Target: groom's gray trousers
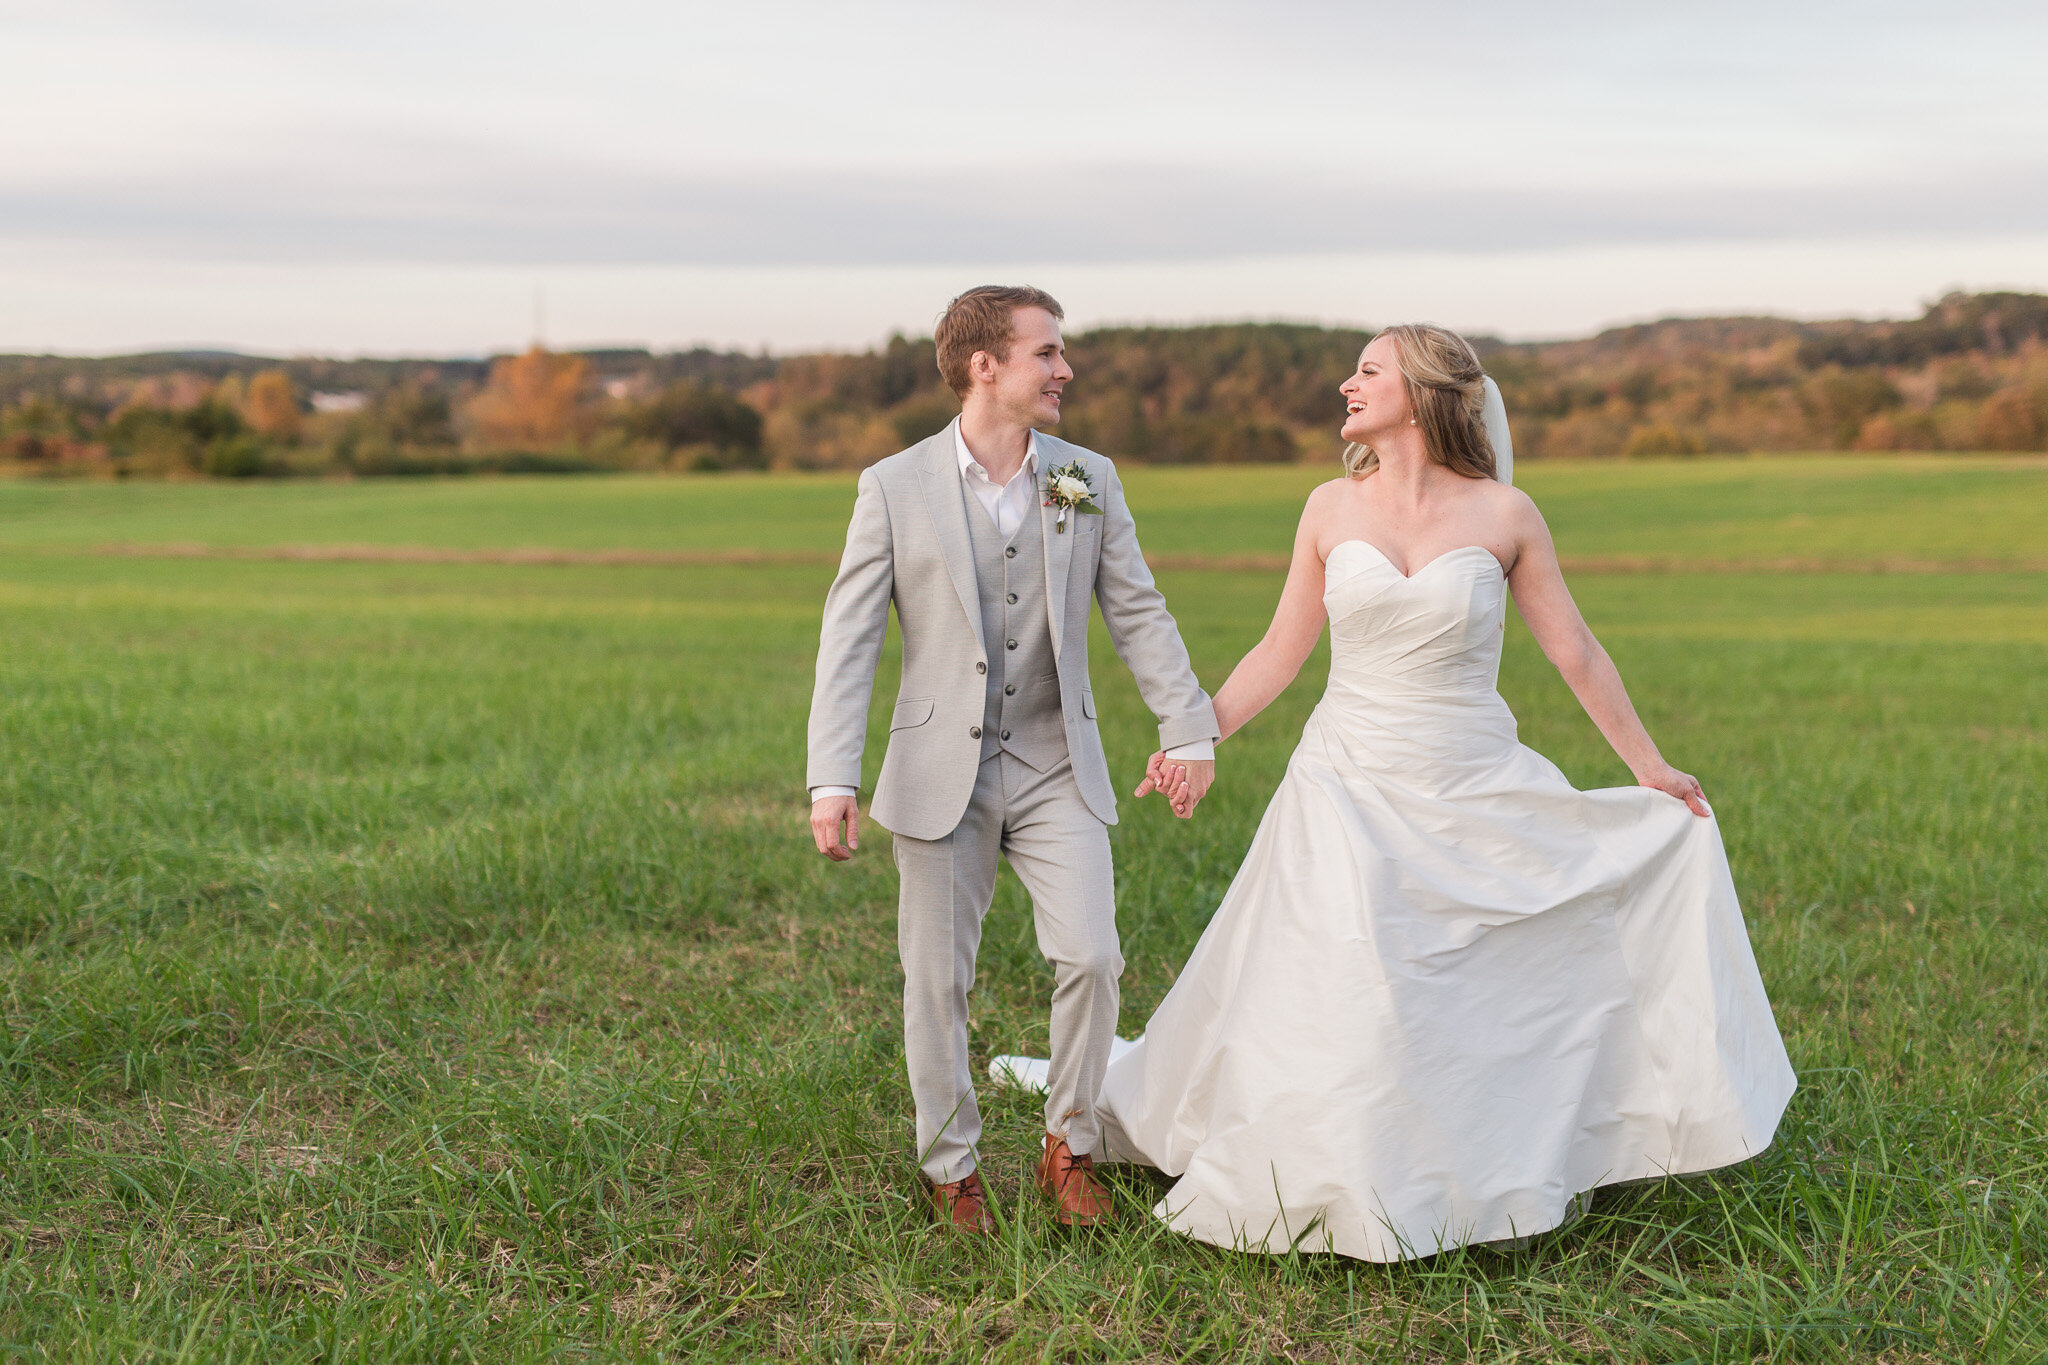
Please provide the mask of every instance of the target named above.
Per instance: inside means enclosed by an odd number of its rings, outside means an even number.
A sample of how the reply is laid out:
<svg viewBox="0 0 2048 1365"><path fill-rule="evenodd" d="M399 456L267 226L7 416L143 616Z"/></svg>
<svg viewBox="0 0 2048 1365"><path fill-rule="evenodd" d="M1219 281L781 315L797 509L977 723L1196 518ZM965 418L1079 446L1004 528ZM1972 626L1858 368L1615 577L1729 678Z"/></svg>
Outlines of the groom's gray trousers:
<svg viewBox="0 0 2048 1365"><path fill-rule="evenodd" d="M1066 1137L1072 1151L1086 1155L1097 1148L1095 1104L1108 1063L1119 1007L1118 979L1124 965L1115 928L1112 861L1106 827L1086 808L1065 758L1042 774L1005 749L982 761L967 812L952 833L929 842L897 835L893 844L900 874L899 947L905 974L905 1048L917 1119L917 1142L923 1170L934 1181L956 1180L977 1167L982 1128L969 1056L967 997L973 985L982 924L994 894L998 853L1006 856L1031 896L1040 951L1054 968L1047 1128Z"/></svg>

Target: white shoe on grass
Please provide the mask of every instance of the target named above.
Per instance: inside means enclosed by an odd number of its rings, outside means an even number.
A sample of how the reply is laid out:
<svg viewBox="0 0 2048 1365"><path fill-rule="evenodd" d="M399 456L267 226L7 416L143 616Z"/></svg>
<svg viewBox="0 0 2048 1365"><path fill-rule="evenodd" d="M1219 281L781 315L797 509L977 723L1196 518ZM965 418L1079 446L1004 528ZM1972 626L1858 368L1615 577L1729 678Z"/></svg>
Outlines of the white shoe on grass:
<svg viewBox="0 0 2048 1365"><path fill-rule="evenodd" d="M991 1059L989 1074L994 1084L1044 1094L1049 1088L1049 1060L1015 1055L1001 1055ZM1127 1040L1119 1037L1111 1039L1110 1060L1113 1064L1137 1046L1138 1040Z"/></svg>

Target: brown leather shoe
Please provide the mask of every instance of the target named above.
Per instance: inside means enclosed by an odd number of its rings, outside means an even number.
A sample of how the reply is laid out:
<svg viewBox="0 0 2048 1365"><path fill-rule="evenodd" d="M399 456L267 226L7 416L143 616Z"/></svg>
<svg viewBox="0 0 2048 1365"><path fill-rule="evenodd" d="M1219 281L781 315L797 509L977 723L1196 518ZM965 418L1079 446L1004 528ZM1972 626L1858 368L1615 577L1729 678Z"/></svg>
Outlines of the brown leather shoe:
<svg viewBox="0 0 2048 1365"><path fill-rule="evenodd" d="M931 1182L931 1198L934 1211L940 1223L955 1233L992 1234L996 1228L988 1207L986 1194L978 1172L971 1172L960 1180L949 1182Z"/></svg>
<svg viewBox="0 0 2048 1365"><path fill-rule="evenodd" d="M1055 1203L1057 1220L1065 1226L1092 1227L1108 1222L1111 1216L1110 1195L1094 1176L1092 1156L1074 1156L1064 1138L1047 1133L1043 1154L1036 1170L1037 1186Z"/></svg>

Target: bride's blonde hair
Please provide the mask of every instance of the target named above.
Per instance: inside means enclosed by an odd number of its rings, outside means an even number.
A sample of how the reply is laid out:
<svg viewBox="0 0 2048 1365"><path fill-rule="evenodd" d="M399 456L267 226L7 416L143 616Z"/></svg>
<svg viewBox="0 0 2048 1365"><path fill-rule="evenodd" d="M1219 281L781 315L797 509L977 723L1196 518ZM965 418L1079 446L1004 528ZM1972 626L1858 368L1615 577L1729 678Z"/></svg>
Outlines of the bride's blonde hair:
<svg viewBox="0 0 2048 1365"><path fill-rule="evenodd" d="M1447 329L1430 324L1404 324L1385 328L1377 336L1392 337L1416 424L1421 431L1430 460L1468 477L1494 479L1496 459L1484 422L1485 374L1475 350L1465 339ZM1361 479L1379 467L1379 455L1369 446L1351 442L1342 455L1347 478Z"/></svg>

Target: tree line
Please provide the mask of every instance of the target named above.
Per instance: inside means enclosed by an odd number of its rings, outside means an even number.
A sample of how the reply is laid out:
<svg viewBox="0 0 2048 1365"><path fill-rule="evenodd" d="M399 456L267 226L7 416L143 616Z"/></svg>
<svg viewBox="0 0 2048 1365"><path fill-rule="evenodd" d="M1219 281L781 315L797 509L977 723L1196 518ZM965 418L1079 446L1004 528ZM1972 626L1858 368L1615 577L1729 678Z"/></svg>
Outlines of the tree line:
<svg viewBox="0 0 2048 1365"><path fill-rule="evenodd" d="M700 349L662 354L626 349L556 352L540 346L483 361L272 359L216 352L97 358L0 355L0 471L111 477L217 477L862 467L941 428L958 407L938 379L931 340L896 336L866 352L771 356ZM1802 322L1762 317L1677 319L1609 330L1585 340L1520 344L1474 339L1514 414L1518 458L1622 458L1762 450L2048 450L2048 297L2034 293L1950 294L1910 320ZM1068 339L1076 369L1059 434L1117 457L1164 463L1278 462L1333 459L1342 409L1335 393L1370 332L1292 324L1096 328Z"/></svg>

